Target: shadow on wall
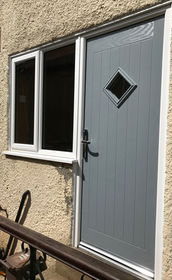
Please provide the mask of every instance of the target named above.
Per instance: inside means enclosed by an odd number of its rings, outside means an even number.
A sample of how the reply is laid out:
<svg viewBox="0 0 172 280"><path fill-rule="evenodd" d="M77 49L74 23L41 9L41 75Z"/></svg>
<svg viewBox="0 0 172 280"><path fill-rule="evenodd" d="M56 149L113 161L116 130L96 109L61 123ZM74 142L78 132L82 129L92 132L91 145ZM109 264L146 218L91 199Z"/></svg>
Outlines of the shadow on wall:
<svg viewBox="0 0 172 280"><path fill-rule="evenodd" d="M65 184L64 183L64 188L63 193L64 191L64 196L66 207L66 215L68 215L72 206L72 202L73 202L71 189L74 182L70 183L71 177L73 181L73 174L71 165L66 163L62 163L50 161L43 161L38 159L22 158L18 158L17 160L20 161L32 163L37 163L41 165L48 166L53 166L58 173L64 180ZM16 158L16 157L6 155L7 158L16 160Z"/></svg>
<svg viewBox="0 0 172 280"><path fill-rule="evenodd" d="M59 164L59 163L52 162L52 164L56 169L61 176L63 176L65 182L64 189L64 195L66 207L66 214L68 215L72 206L73 199L72 196L71 190L69 189L71 177L73 179L72 173L73 174L72 170L71 165L67 164L62 164L64 163ZM73 185L73 181L72 184L71 189ZM66 173L65 171L66 169Z"/></svg>

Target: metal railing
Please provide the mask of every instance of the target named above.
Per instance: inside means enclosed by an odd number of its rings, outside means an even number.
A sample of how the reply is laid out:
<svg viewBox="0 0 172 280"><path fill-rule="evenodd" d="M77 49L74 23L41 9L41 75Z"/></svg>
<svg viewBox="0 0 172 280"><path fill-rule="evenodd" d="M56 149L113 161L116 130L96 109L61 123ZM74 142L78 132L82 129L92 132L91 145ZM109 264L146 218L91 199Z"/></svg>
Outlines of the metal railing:
<svg viewBox="0 0 172 280"><path fill-rule="evenodd" d="M139 276L136 276L131 273L125 271L102 261L92 256L86 254L74 248L69 247L46 236L30 229L24 226L18 224L0 215L0 230L5 232L11 236L26 243L30 246L31 253L30 254L30 260L31 280L35 280L34 269L34 265L36 250L38 250L65 264L70 267L80 272L84 275L86 275L93 279L108 280L143 280L143 278Z"/></svg>

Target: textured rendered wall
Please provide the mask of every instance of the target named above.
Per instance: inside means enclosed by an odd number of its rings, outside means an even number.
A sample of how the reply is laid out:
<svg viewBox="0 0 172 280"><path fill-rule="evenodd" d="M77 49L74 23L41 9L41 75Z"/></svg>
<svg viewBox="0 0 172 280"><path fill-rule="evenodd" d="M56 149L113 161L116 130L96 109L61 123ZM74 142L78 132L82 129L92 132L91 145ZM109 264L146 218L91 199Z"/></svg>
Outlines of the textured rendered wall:
<svg viewBox="0 0 172 280"><path fill-rule="evenodd" d="M21 196L25 189L30 189L32 194L32 204L25 225L30 227L66 244L70 244L71 240L72 191L72 167L68 165L49 162L8 157L3 156L1 153L7 149L8 127L8 112L7 108L8 98L8 55L15 53L55 40L66 35L113 19L161 2L160 0L96 0L68 0L64 1L60 0L21 0L0 0L0 22L1 32L0 72L0 175L0 204L8 209L10 219L14 219ZM170 248L167 243L164 255L164 266L167 272L163 275L168 275L168 265L166 260L171 253ZM168 173L166 195L169 198L170 185L172 178ZM170 226L167 221L165 235L167 242L169 242L169 232ZM172 153L172 144L169 139L168 150ZM0 246L5 239L0 232ZM172 206L170 200L166 199L166 205ZM62 274L67 274L66 269L60 269ZM169 126L169 138L172 137L172 133ZM71 273L68 273L68 279L71 279ZM170 160L167 161L170 169Z"/></svg>
<svg viewBox="0 0 172 280"><path fill-rule="evenodd" d="M64 1L60 0L39 0L35 1L31 0L25 0L21 1L17 0L1 0L3 4L2 12L3 22L3 48L9 53L17 52L58 38L65 35L70 34L78 30L85 29L91 26L99 24L103 22L108 21L121 16L154 4L165 1L159 0L125 0L121 1L117 0L68 0Z"/></svg>
<svg viewBox="0 0 172 280"><path fill-rule="evenodd" d="M170 88L169 101L168 116L167 137L167 141L166 162L166 182L165 188L164 209L164 242L163 263L163 279L165 280L172 279L172 44L171 47L171 63Z"/></svg>

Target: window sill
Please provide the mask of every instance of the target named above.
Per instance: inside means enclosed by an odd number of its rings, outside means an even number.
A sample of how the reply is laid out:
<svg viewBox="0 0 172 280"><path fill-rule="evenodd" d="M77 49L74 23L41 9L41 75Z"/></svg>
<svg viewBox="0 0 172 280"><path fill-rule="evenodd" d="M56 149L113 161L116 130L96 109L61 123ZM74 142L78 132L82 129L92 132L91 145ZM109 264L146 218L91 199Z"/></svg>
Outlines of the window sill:
<svg viewBox="0 0 172 280"><path fill-rule="evenodd" d="M4 151L3 154L9 156L13 156L26 158L30 158L34 159L50 161L63 163L72 164L77 162L77 160L75 159L62 157L46 155L41 154L37 153L28 152L14 151Z"/></svg>

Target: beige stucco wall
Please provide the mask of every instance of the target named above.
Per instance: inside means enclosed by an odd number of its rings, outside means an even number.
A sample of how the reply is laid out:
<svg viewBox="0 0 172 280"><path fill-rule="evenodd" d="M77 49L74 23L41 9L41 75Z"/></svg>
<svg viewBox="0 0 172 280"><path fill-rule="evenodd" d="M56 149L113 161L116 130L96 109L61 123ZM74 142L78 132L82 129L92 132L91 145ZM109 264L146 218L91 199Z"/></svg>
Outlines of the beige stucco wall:
<svg viewBox="0 0 172 280"><path fill-rule="evenodd" d="M0 204L7 208L10 218L14 219L22 193L27 189L31 189L32 201L30 210L26 220L25 225L66 244L70 244L71 240L72 193L72 166L68 165L49 162L8 157L3 156L1 153L7 149L8 129L8 112L7 108L8 98L8 55L15 53L52 41L64 36L75 32L113 19L157 3L164 2L159 0L86 0L82 1L74 0L68 0L64 1L60 0L21 0L0 0L0 16L1 38L0 66L0 170ZM165 197L165 228L164 235L165 239L164 262L164 280L169 280L172 275L170 268L172 252L172 226L172 193L171 188L172 182L170 156L172 152L172 108L169 112L167 171L167 175ZM60 273L66 275L68 279L72 279L72 274L61 266ZM0 245L5 244L5 239L0 232ZM168 218L171 217L171 224ZM171 99L171 109L172 107L172 97Z"/></svg>
<svg viewBox="0 0 172 280"><path fill-rule="evenodd" d="M164 239L163 260L163 279L168 280L168 279L172 279L172 44L171 47L171 60L170 64L171 64L170 86L169 95L168 116L167 135L166 166L166 182L165 186L164 205Z"/></svg>

